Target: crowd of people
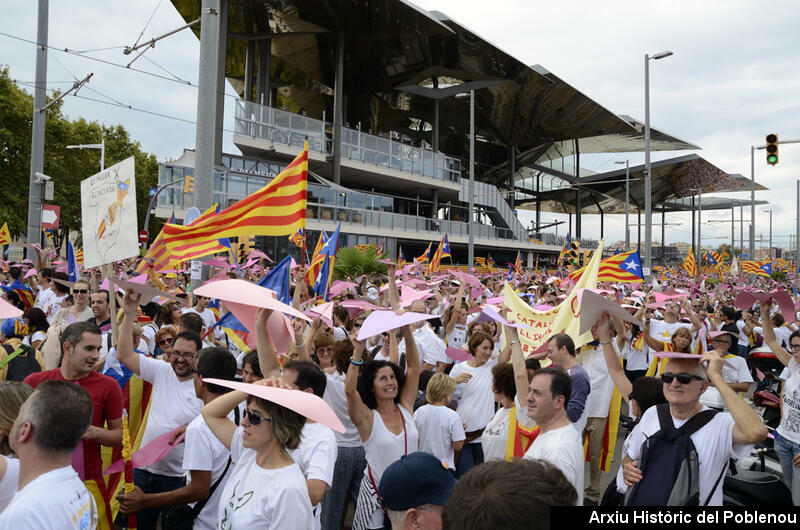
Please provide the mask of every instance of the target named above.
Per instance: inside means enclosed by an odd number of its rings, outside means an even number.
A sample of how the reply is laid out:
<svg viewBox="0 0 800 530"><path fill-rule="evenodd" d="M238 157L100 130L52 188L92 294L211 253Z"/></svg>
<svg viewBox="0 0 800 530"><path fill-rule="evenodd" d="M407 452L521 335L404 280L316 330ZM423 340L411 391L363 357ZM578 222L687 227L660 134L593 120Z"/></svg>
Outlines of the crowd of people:
<svg viewBox="0 0 800 530"><path fill-rule="evenodd" d="M762 342L784 366L781 423L774 433L775 447L795 506L800 499L800 318L787 318L776 302L762 301L744 311L734 308L736 290L784 288L770 280L733 279L724 287L684 276L641 284L601 284L596 291L629 313L630 320L604 312L591 328L592 341L576 345L576 334L554 333L532 348L527 331L502 299L505 284L532 307L557 306L576 286L535 271L473 275L428 274L426 267L388 265L386 274L354 278L332 296L332 318L291 319L291 346L279 349L271 309L258 308L252 332L255 348L245 348L217 323L226 304L193 293L186 273L149 271L146 283L164 294L146 303L136 289L116 290L99 271L86 271L75 281L41 263L9 263L4 275L3 299L22 313L0 324L0 528L112 528L134 515L139 529L314 528L547 528L550 506L675 504L722 505L722 480L731 460L747 456L769 431L745 396L754 381L746 354ZM163 456L134 467L131 488L105 470L129 436L138 448L163 444ZM316 396L340 420L343 430L312 419L300 407L259 397L263 386ZM422 314L426 317L363 337L360 331L373 311ZM321 302L306 281L306 268L296 267L291 280L291 306L305 312ZM689 483L671 470L683 464L675 439L694 452L699 472ZM621 449L603 446L622 420L628 427ZM612 460L620 464L606 489L601 484ZM414 296L400 296L399 284Z"/></svg>

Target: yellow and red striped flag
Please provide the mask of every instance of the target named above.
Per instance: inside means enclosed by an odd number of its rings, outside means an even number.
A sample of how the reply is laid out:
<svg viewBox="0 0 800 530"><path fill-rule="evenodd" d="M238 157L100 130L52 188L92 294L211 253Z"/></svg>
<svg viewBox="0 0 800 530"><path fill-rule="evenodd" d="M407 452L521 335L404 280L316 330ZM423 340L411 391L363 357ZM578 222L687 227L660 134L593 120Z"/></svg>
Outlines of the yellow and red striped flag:
<svg viewBox="0 0 800 530"><path fill-rule="evenodd" d="M83 268L84 260L84 252L82 247L81 247L76 250L75 255L75 259L78 265L81 269Z"/></svg>
<svg viewBox="0 0 800 530"><path fill-rule="evenodd" d="M442 257L451 257L450 249L447 234L445 234L439 244L432 258L429 263L428 272L429 275L434 272L438 272Z"/></svg>
<svg viewBox="0 0 800 530"><path fill-rule="evenodd" d="M414 258L414 262L419 263L424 263L429 260L429 259L431 248L432 243L429 243L423 254L418 257Z"/></svg>
<svg viewBox="0 0 800 530"><path fill-rule="evenodd" d="M768 259L763 261L740 261L739 263L742 272L754 274L766 277L769 277L771 273L771 263Z"/></svg>
<svg viewBox="0 0 800 530"><path fill-rule="evenodd" d="M684 258L683 266L686 271L692 276L697 276L697 265L692 249L690 249L685 259Z"/></svg>
<svg viewBox="0 0 800 530"><path fill-rule="evenodd" d="M305 228L308 162L308 145L306 141L304 149L276 178L259 190L208 219L194 223L190 226L167 224L163 227L164 243L170 250L182 245L202 245L206 241L235 236L249 237L257 235L283 236L291 234L301 228Z"/></svg>
<svg viewBox="0 0 800 530"><path fill-rule="evenodd" d="M522 268L521 253L522 252L518 251L513 268L514 268L515 272L521 275L523 271Z"/></svg>
<svg viewBox="0 0 800 530"><path fill-rule="evenodd" d="M180 263L219 252L229 251L231 249L224 245L218 240L214 239L200 243L191 243L177 246L171 249L167 247L164 241L164 230L160 232L135 270L140 274L146 271L151 257L153 270L161 270L170 268ZM216 215L219 206L215 204L205 211L194 221L186 227L191 227ZM79 252L82 258L82 248Z"/></svg>
<svg viewBox="0 0 800 530"><path fill-rule="evenodd" d="M305 276L306 283L313 286L317 278L325 260L325 256L321 256L321 252L328 240L327 234L323 231L322 231L318 240L311 258L311 262Z"/></svg>
<svg viewBox="0 0 800 530"><path fill-rule="evenodd" d="M289 236L289 240L293 243L299 248L304 249L305 247L305 233L302 228Z"/></svg>
<svg viewBox="0 0 800 530"><path fill-rule="evenodd" d="M0 245L11 244L12 240L8 226L6 221L0 228Z"/></svg>

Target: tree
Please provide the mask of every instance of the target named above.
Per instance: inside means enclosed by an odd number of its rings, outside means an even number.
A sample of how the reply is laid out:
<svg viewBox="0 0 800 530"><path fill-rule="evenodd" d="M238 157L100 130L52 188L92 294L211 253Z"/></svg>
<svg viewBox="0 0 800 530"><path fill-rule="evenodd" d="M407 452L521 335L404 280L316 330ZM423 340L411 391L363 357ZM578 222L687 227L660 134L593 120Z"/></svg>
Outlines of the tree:
<svg viewBox="0 0 800 530"><path fill-rule="evenodd" d="M138 225L142 227L149 200L148 188L156 185L158 178L158 163L155 155L143 151L139 142L132 139L123 125L106 126L97 122L88 122L84 119L71 120L62 114L61 101L47 110L45 141L44 173L52 177L54 184L54 201L49 201L61 207L59 230L54 238L54 243L60 246L71 230L81 231L80 181L100 171L98 149L68 150L67 145L105 142L105 166L109 167L131 156L135 159ZM0 67L0 143L0 185L5 200L0 203L0 224L7 221L12 236L25 235L27 230L27 202L28 204L33 96L18 86L11 78L7 67Z"/></svg>
<svg viewBox="0 0 800 530"><path fill-rule="evenodd" d="M386 256L378 256L376 248L368 248L363 251L353 247L344 247L337 250L334 272L335 279L344 279L348 278L353 279L365 274L371 276L378 274L386 274L387 270L387 266L378 260Z"/></svg>

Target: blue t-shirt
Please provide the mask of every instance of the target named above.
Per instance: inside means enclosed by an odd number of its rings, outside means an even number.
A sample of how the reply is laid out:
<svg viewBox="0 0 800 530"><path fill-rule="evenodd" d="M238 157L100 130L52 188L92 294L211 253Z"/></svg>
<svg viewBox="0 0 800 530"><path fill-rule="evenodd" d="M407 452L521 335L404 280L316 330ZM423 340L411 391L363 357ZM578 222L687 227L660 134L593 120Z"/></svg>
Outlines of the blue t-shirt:
<svg viewBox="0 0 800 530"><path fill-rule="evenodd" d="M578 364L568 370L572 383L572 389L570 398L566 408L567 414L571 422L575 422L579 420L584 410L587 398L591 390L590 379L583 367Z"/></svg>

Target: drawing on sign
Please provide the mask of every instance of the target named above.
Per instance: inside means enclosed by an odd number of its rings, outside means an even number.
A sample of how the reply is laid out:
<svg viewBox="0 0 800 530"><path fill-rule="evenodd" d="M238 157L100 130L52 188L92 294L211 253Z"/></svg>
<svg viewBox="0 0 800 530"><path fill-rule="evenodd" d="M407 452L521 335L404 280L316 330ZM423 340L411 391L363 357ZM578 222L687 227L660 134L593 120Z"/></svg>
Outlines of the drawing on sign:
<svg viewBox="0 0 800 530"><path fill-rule="evenodd" d="M135 256L138 252L138 245L134 164L134 159L131 157L81 182L82 227L84 246L84 264L88 268Z"/></svg>

